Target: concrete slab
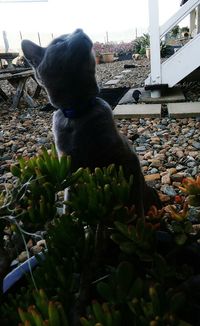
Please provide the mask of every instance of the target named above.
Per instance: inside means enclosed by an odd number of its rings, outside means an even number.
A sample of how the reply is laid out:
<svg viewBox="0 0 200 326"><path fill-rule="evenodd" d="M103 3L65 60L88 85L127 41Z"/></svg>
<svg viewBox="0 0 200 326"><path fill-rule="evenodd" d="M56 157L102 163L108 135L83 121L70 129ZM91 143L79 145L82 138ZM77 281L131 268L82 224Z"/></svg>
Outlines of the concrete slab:
<svg viewBox="0 0 200 326"><path fill-rule="evenodd" d="M150 105L142 104L123 104L125 105L120 104L122 105L117 105L113 111L115 119L116 118L132 118L151 117L160 117L161 115L161 104L148 104Z"/></svg>
<svg viewBox="0 0 200 326"><path fill-rule="evenodd" d="M104 85L108 86L111 85L116 85L119 81L119 79L114 79L107 81Z"/></svg>
<svg viewBox="0 0 200 326"><path fill-rule="evenodd" d="M165 92L163 91L160 98L151 98L151 92L148 90L149 91L143 90L141 93L140 101L147 103L168 103L183 102L185 101L185 97L181 88L179 87L174 87L172 88L168 88Z"/></svg>
<svg viewBox="0 0 200 326"><path fill-rule="evenodd" d="M200 102L185 102L183 103L169 103L168 106L168 111L169 117L180 117L178 118L187 117L193 117L200 116Z"/></svg>

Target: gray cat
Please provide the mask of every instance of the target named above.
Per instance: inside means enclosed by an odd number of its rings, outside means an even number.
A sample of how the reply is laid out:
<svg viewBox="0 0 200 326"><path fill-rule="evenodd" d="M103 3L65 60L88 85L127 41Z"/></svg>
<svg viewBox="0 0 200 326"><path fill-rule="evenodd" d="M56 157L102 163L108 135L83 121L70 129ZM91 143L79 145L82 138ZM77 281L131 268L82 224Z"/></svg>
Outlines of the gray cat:
<svg viewBox="0 0 200 326"><path fill-rule="evenodd" d="M80 167L88 167L93 170L96 167L103 167L113 163L117 166L123 166L124 172L127 179L132 174L134 178L134 183L132 191L133 204L135 204L137 214L142 217L147 212L151 205L162 206L157 193L146 185L140 166L139 160L131 148L126 138L119 133L115 124L112 111L108 103L98 97L99 91L95 76L95 59L92 41L81 29L77 29L74 33L60 36L51 42L47 48L41 47L28 40L22 40L22 49L26 58L34 69L37 80L47 91L51 104L57 109L53 117L53 132L55 139L56 147L60 157L63 153L71 155L72 161L72 169L75 170Z"/></svg>

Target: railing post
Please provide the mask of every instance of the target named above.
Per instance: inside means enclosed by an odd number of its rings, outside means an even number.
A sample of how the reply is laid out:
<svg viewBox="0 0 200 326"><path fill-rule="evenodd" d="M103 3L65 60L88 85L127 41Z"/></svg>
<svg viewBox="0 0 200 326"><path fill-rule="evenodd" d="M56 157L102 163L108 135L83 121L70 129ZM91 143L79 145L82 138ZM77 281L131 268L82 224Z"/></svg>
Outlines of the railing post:
<svg viewBox="0 0 200 326"><path fill-rule="evenodd" d="M161 72L160 51L160 41L159 20L159 13L158 0L149 0L149 27L150 39L151 59L151 85L155 85L160 84L162 83ZM152 91L151 96L154 97L160 97L160 91Z"/></svg>
<svg viewBox="0 0 200 326"><path fill-rule="evenodd" d="M196 9L195 9L191 11L190 14L190 32L192 35L193 30L194 31L196 27Z"/></svg>
<svg viewBox="0 0 200 326"><path fill-rule="evenodd" d="M197 34L199 34L200 32L200 5L198 5L197 10Z"/></svg>

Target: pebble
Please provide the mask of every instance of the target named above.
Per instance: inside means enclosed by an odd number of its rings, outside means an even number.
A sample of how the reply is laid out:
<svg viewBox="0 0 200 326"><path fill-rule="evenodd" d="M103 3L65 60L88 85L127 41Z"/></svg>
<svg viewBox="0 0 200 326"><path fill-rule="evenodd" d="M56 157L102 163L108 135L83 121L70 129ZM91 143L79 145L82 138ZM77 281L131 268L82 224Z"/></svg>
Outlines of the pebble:
<svg viewBox="0 0 200 326"><path fill-rule="evenodd" d="M174 174L170 176L171 180L174 182L180 182L181 183L185 176L183 173L176 173L178 174Z"/></svg>
<svg viewBox="0 0 200 326"><path fill-rule="evenodd" d="M167 173L163 175L161 179L161 183L164 184L171 184L171 180L170 175L171 174Z"/></svg>
<svg viewBox="0 0 200 326"><path fill-rule="evenodd" d="M160 174L158 173L153 174L145 175L145 179L148 183L149 182L157 180L160 180Z"/></svg>
<svg viewBox="0 0 200 326"><path fill-rule="evenodd" d="M164 186L161 186L161 191L165 194L171 197L172 195L172 197L176 195L177 194L173 186L166 185L162 185Z"/></svg>
<svg viewBox="0 0 200 326"><path fill-rule="evenodd" d="M192 146L196 148L198 150L200 150L200 142L196 142L196 141L192 143Z"/></svg>
<svg viewBox="0 0 200 326"><path fill-rule="evenodd" d="M145 152L146 151L146 147L144 146L138 146L137 148L136 146L136 151L139 152Z"/></svg>

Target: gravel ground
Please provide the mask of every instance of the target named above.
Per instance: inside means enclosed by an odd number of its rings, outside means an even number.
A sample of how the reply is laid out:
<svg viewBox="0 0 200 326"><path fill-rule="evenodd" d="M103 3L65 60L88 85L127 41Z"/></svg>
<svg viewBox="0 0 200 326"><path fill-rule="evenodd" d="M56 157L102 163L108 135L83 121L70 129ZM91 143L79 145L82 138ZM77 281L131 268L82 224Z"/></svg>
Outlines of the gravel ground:
<svg viewBox="0 0 200 326"><path fill-rule="evenodd" d="M164 191L162 185L168 185L174 189L173 195L178 192L178 188L171 175L179 173L181 175L180 179L185 176L194 176L200 173L200 118L171 119L167 118L157 119L125 119L116 121L120 132L126 134L140 158L144 173L155 185L162 194L168 195L168 191ZM51 128L52 122L52 112L44 112L39 109L47 100L44 92L38 101L39 107L35 109L27 108L27 105L22 101L19 108L13 112L9 107L9 103L0 102L0 189L5 187L12 187L12 177L9 171L10 164L16 161L17 156L21 155L26 156L31 156L36 154L42 145L50 148L53 138ZM140 87L144 85L144 81L149 72L149 61L146 59L135 62L137 68L134 68L121 79L117 87ZM107 64L103 64L97 65L97 79L100 87L104 86L105 82L120 74L124 69L125 64L133 64L133 61L123 61ZM188 100L200 100L200 83L186 83L182 85ZM136 132L140 137L133 142L132 137ZM4 87L8 89L9 85L5 84Z"/></svg>
<svg viewBox="0 0 200 326"><path fill-rule="evenodd" d="M128 70L132 70L124 75L117 85L117 87L132 87L130 88L139 87L143 87L144 85L144 81L148 75L150 70L149 61L150 60L144 59L134 62L132 60L122 61L112 63L102 64L97 65L97 70L96 68L97 76L97 80L100 87L103 87L106 81L108 81L112 79L116 76L120 74L124 70L124 65L131 65L135 64L136 68L126 69Z"/></svg>

